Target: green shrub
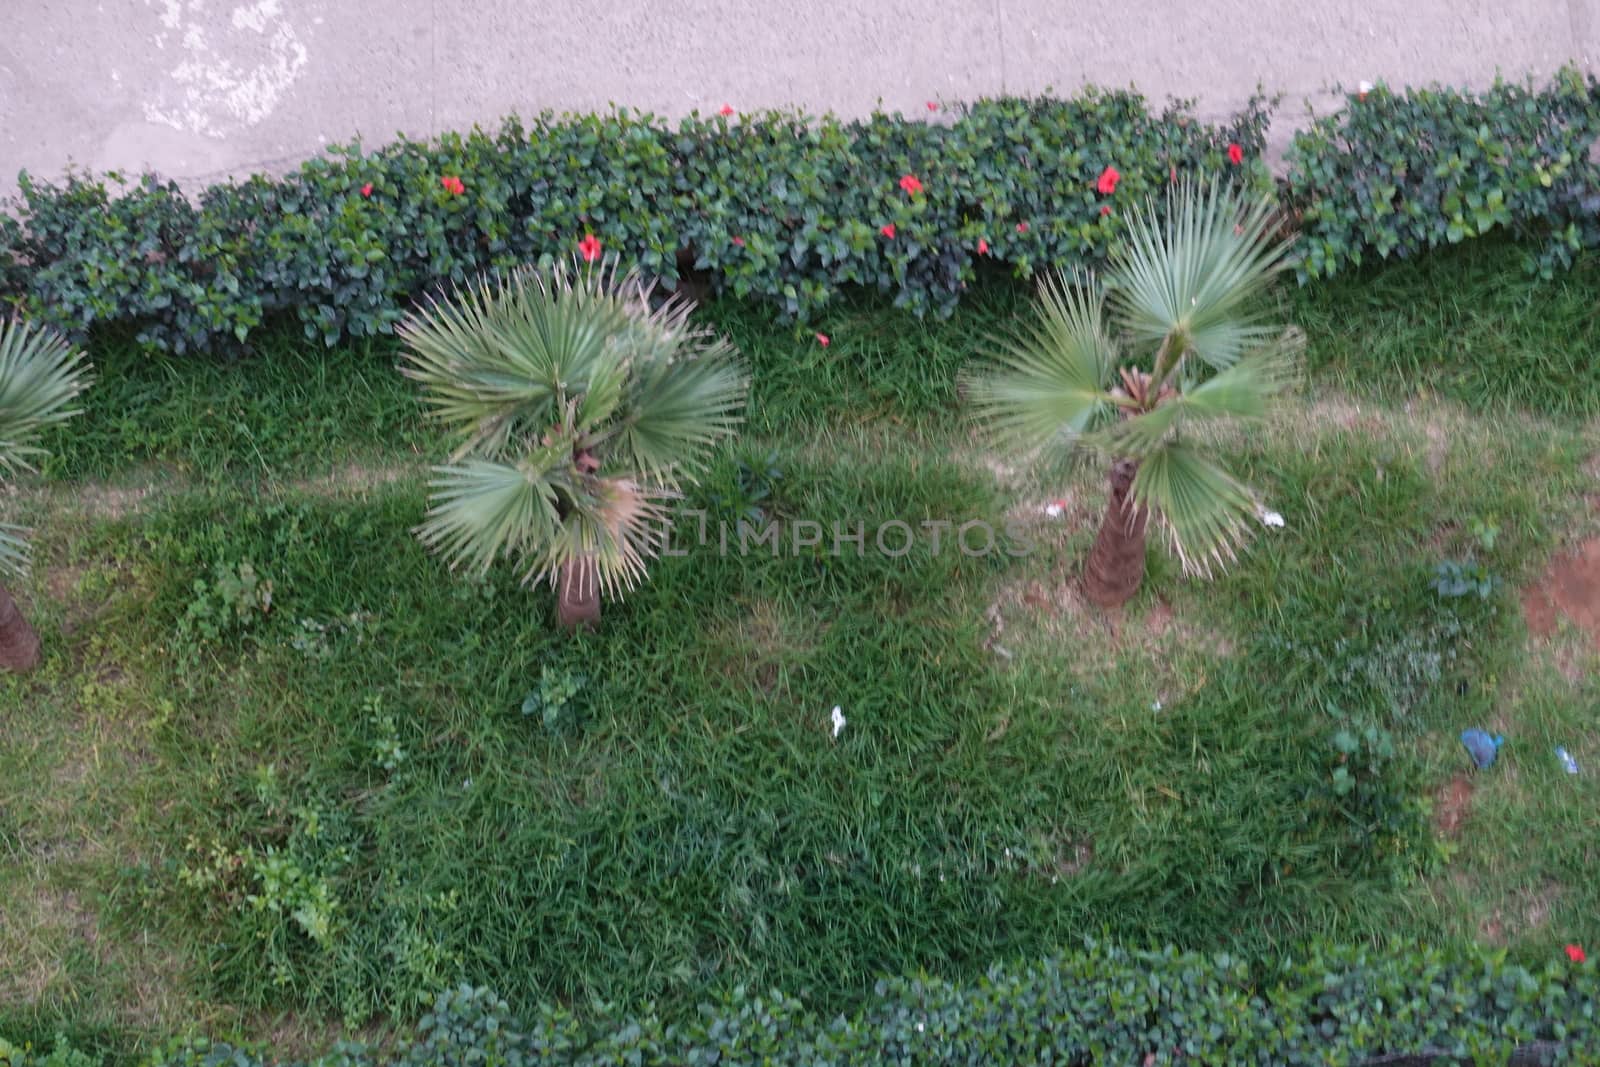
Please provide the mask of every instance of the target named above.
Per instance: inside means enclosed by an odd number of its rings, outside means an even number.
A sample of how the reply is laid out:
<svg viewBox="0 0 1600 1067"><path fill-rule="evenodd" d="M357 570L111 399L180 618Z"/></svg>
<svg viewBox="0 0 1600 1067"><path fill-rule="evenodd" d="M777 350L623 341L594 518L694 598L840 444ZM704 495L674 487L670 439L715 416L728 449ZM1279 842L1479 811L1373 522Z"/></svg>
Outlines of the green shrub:
<svg viewBox="0 0 1600 1067"><path fill-rule="evenodd" d="M463 988L442 995L408 1042L392 1054L344 1042L313 1062L351 1066L450 1067L472 1064L526 1065L807 1064L817 1065L1078 1063L1135 1064L1348 1064L1385 1056L1432 1055L1482 1063L1506 1062L1515 1050L1544 1063L1600 1063L1600 975L1593 964L1553 963L1537 971L1505 961L1500 954L1450 956L1423 949L1381 956L1350 948L1314 950L1300 962L1265 963L1255 968L1227 956L1132 951L1092 945L1025 966L997 968L975 985L961 987L923 976L881 982L871 1000L851 1015L823 1019L790 996L735 992L684 1021L666 1022L653 1013L628 1018L603 1005L582 1020L564 1009L545 1007L523 1022L490 990ZM176 1044L147 1058L151 1067L248 1067L281 1062L271 1050L200 1041ZM60 1047L46 1056L0 1043L2 1067L81 1067L88 1062Z"/></svg>
<svg viewBox="0 0 1600 1067"><path fill-rule="evenodd" d="M59 185L21 177L14 219L0 211L0 297L79 336L103 327L125 328L150 347L180 352L238 347L270 316L293 317L308 338L330 344L389 332L412 300L485 271L569 257L591 232L605 249L674 286L685 269L703 272L714 289L770 301L802 319L828 304L846 285L881 289L915 312L947 313L990 260L1024 277L1044 267L1098 266L1122 231L1122 211L1178 175L1221 173L1263 191L1271 180L1260 158L1271 107L1259 96L1223 125L1202 124L1180 103L1154 114L1137 92L1088 90L1075 98L1001 98L952 107L947 123L879 114L857 122L788 112L688 118L675 125L625 110L603 115L554 115L424 142L403 139L371 152L344 145L286 175L211 186L192 204L171 181L71 174ZM1545 86L1500 82L1481 94L1438 87L1358 94L1293 138L1283 193L1302 230L1300 278L1325 278L1375 255L1401 258L1503 229L1529 244L1528 265L1548 275L1600 241L1600 166L1589 157L1600 130L1596 79L1567 69ZM1110 197L1095 188L1106 165L1122 179ZM1234 166L1228 145L1240 144L1245 162ZM918 178L920 192L900 188L905 175Z"/></svg>
<svg viewBox="0 0 1600 1067"><path fill-rule="evenodd" d="M390 332L411 300L485 271L573 256L581 239L592 233L606 251L675 285L683 265L706 273L715 288L770 301L801 318L819 310L847 284L878 288L917 313L950 311L987 257L1025 275L1041 267L1098 264L1122 229L1122 210L1182 174L1227 174L1265 191L1271 181L1260 157L1269 106L1258 98L1228 124L1204 125L1177 104L1155 115L1137 93L1088 91L1072 99L995 99L957 108L944 123L879 114L858 122L781 112L684 120L675 126L625 110L605 115L553 115L428 142L401 140L369 153L356 146L339 147L286 175L211 186L191 204L174 185L148 175L132 183L73 174L58 186L21 177L17 221L0 224L0 295L80 336L95 328L126 328L151 347L180 352L238 346L269 316L294 316L307 337L327 343ZM1097 180L1108 165L1122 176L1113 194L1097 192ZM1242 146L1244 163L1229 162L1228 146Z"/></svg>
<svg viewBox="0 0 1600 1067"><path fill-rule="evenodd" d="M1318 118L1293 138L1285 194L1303 229L1301 277L1315 279L1361 263L1368 254L1402 258L1502 229L1529 243L1528 264L1548 277L1556 267L1569 267L1577 250L1600 244L1600 170L1589 155L1600 132L1600 100L1595 79L1568 68L1544 88L1500 81L1483 94L1435 87L1395 92L1381 85L1366 93L1349 95L1342 111Z"/></svg>

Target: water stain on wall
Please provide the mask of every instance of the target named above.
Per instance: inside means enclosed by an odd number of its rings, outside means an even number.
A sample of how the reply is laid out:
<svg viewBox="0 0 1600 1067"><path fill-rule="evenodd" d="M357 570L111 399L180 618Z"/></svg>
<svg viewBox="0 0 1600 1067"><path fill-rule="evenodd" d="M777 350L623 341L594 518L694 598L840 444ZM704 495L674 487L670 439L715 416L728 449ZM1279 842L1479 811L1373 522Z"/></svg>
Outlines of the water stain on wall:
<svg viewBox="0 0 1600 1067"><path fill-rule="evenodd" d="M175 57L165 82L143 104L145 121L220 139L265 120L308 67L309 53L287 11L288 0L255 0L243 3L209 0L145 0L146 6L158 8L161 27L150 40L157 50Z"/></svg>

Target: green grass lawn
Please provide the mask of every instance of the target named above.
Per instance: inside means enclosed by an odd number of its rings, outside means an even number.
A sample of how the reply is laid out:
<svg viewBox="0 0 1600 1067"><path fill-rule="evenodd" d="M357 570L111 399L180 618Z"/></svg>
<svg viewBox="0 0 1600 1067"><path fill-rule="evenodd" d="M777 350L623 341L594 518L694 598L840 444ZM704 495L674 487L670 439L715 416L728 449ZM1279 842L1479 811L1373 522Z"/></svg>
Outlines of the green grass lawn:
<svg viewBox="0 0 1600 1067"><path fill-rule="evenodd" d="M437 988L467 979L519 1001L653 1000L671 1012L730 986L778 987L823 1006L845 1005L884 973L927 969L953 978L1087 937L1245 951L1285 951L1310 938L1489 941L1537 959L1567 941L1600 942L1600 891L1591 875L1600 834L1600 768L1591 649L1581 634L1529 640L1516 594L1563 544L1593 533L1593 264L1548 284L1525 278L1516 249L1490 245L1283 297L1310 340L1308 384L1275 420L1223 443L1287 525L1261 531L1238 567L1209 585L1185 580L1157 545L1144 591L1112 618L1084 607L1071 585L1104 503L1101 471L1046 485L966 424L955 373L1028 304L1025 293L999 285L947 322L920 322L863 300L819 323L834 343L731 303L705 312L750 358L755 388L747 432L688 503L731 518L755 495L738 464L764 469L759 504L783 521L981 520L1022 525L1038 550L1021 558L918 547L904 558L819 552L670 558L590 636L553 633L549 590L453 576L415 541L434 444L390 351L277 348L236 364L166 363L104 345L86 415L55 436L46 475L0 502L39 530L40 566L22 590L49 648L41 673L0 687L0 1034L44 1039L57 1030L121 1051L188 1028L299 1040L416 1015ZM1500 580L1493 596L1443 599L1429 586L1436 563L1479 561ZM1474 724L1508 735L1500 766L1468 779L1457 733ZM522 713L527 696L562 682L576 694ZM1569 748L1586 770L1568 778L1550 752Z"/></svg>

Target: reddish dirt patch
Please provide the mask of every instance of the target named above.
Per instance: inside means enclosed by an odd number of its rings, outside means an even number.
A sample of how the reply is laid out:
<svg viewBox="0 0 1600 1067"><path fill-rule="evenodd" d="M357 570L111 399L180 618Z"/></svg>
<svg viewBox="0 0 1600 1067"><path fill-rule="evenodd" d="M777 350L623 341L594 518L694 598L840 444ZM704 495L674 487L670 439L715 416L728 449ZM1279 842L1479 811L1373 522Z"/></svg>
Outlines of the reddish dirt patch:
<svg viewBox="0 0 1600 1067"><path fill-rule="evenodd" d="M1537 636L1546 637L1556 632L1562 618L1569 620L1587 635L1596 648L1600 650L1600 537L1585 541L1576 551L1558 557L1538 582L1522 591L1522 606L1529 630Z"/></svg>
<svg viewBox="0 0 1600 1067"><path fill-rule="evenodd" d="M1463 771L1441 788L1436 796L1434 812L1434 826L1442 836L1453 839L1458 837L1462 826L1470 812L1474 788L1471 778Z"/></svg>

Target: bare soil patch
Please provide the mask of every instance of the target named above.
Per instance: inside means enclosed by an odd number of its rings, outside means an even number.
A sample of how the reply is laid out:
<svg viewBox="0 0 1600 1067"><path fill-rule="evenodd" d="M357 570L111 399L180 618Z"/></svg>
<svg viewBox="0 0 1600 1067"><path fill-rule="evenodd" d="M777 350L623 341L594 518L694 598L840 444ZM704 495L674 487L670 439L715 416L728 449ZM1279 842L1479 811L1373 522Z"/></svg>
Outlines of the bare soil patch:
<svg viewBox="0 0 1600 1067"><path fill-rule="evenodd" d="M1539 637L1550 637L1558 631L1565 620L1578 628L1596 649L1600 651L1600 538L1590 538L1573 551L1557 557L1538 581L1523 590L1521 600L1526 623L1531 633Z"/></svg>
<svg viewBox="0 0 1600 1067"><path fill-rule="evenodd" d="M1436 795L1434 810L1434 825L1440 835L1451 840L1459 837L1463 825L1470 814L1473 795L1475 789L1471 777L1465 772L1461 772L1440 788Z"/></svg>

